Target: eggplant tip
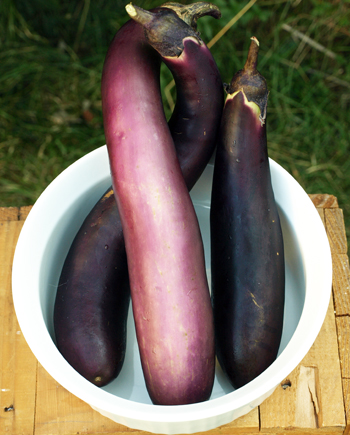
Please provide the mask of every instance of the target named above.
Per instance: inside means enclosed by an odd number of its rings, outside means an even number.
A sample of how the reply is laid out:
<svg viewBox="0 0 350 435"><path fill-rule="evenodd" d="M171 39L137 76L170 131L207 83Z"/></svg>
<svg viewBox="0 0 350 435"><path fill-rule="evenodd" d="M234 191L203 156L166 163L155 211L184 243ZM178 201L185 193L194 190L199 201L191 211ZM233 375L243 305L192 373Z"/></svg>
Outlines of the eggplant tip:
<svg viewBox="0 0 350 435"><path fill-rule="evenodd" d="M250 39L256 43L258 47L260 45L259 40L254 36L253 35Z"/></svg>
<svg viewBox="0 0 350 435"><path fill-rule="evenodd" d="M125 8L127 12L130 17L135 17L137 14L136 10L132 3L130 3L126 5Z"/></svg>
<svg viewBox="0 0 350 435"><path fill-rule="evenodd" d="M153 19L154 15L152 12L145 10L140 7L136 5L133 5L131 1L130 3L125 6L125 8L127 12L130 17L131 18L140 24L144 26L148 25Z"/></svg>

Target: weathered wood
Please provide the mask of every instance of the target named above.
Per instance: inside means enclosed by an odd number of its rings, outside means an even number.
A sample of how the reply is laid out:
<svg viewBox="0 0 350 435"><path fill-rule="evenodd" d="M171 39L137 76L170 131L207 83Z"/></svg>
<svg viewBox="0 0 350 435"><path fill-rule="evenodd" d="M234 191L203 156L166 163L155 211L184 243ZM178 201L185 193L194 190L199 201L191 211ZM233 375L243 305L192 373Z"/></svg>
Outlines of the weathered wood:
<svg viewBox="0 0 350 435"><path fill-rule="evenodd" d="M8 221L25 220L33 206L24 206L20 207L0 207L0 221Z"/></svg>
<svg viewBox="0 0 350 435"><path fill-rule="evenodd" d="M296 434L325 431L332 433L344 431L346 424L344 409L344 401L342 393L342 375L338 352L337 332L335 321L333 300L331 298L325 321L315 342L306 356L299 365L272 395L260 407L261 431L277 433L286 429ZM338 204L335 197L315 195L309 195L316 207L326 229L332 251L345 251L347 247L342 210L338 209ZM337 303L345 309L348 302L341 299L344 294L344 277L340 282L334 277L333 282L337 288L338 296ZM350 348L345 346L344 350ZM333 207L331 211L328 207Z"/></svg>
<svg viewBox="0 0 350 435"><path fill-rule="evenodd" d="M332 209L325 209L325 215L326 229L332 253L335 254L347 254L347 241L344 222L343 214L343 210L339 208Z"/></svg>
<svg viewBox="0 0 350 435"><path fill-rule="evenodd" d="M342 377L350 380L350 355L349 351L350 347L350 316L338 316L336 318L338 341L338 345Z"/></svg>
<svg viewBox="0 0 350 435"><path fill-rule="evenodd" d="M266 433L299 435L306 434L350 434L350 329L349 296L350 276L343 213L338 207L337 199L331 195L309 195L325 225L331 246L333 261L333 287L334 307L331 299L325 322L317 339L304 359L263 404L244 416L228 424L204 433L208 435L217 435ZM45 434L74 435L80 433L126 435L132 433L136 435L147 435L147 432L134 430L118 424L101 415L84 402L74 396L57 383L36 360L23 338L14 314L11 290L11 271L13 254L20 228L32 207L0 208L0 260L2 265L0 272L0 433L41 435Z"/></svg>
<svg viewBox="0 0 350 435"><path fill-rule="evenodd" d="M207 435L229 434L248 434L246 433L253 434L259 432L259 408L257 407L251 411L247 414L239 418L228 424L219 427L211 431L203 432Z"/></svg>
<svg viewBox="0 0 350 435"><path fill-rule="evenodd" d="M27 217L29 213L32 208L32 206L23 206L19 208L19 220L25 220Z"/></svg>
<svg viewBox="0 0 350 435"><path fill-rule="evenodd" d="M74 435L79 433L104 434L116 434L120 435L131 431L135 434L147 435L147 432L143 431L134 430L110 420L94 410L87 404L73 395L65 389L52 378L38 362L37 383L37 392L35 422L35 435L46 435L49 433L53 435ZM207 435L228 434L251 434L259 432L259 413L257 407L249 413L239 418L228 424L204 433Z"/></svg>
<svg viewBox="0 0 350 435"><path fill-rule="evenodd" d="M13 221L18 220L19 212L19 208L17 207L0 207L0 221Z"/></svg>
<svg viewBox="0 0 350 435"><path fill-rule="evenodd" d="M130 429L116 423L93 410L88 404L74 396L54 380L39 363L38 365L36 410L35 419L35 435L46 435L49 433L53 435L68 435L80 433L100 434L105 433L109 434L130 431Z"/></svg>
<svg viewBox="0 0 350 435"><path fill-rule="evenodd" d="M349 422L350 418L350 379L346 378L342 379L343 388L344 402L344 406L346 417L347 422ZM350 425L348 424L344 432L344 435L349 435L350 431Z"/></svg>
<svg viewBox="0 0 350 435"><path fill-rule="evenodd" d="M8 433L14 435L33 435L34 429L34 421L37 361L25 341L18 324L13 305L11 283L12 261L16 244L23 222L17 221L17 215L13 215L16 220L0 221L0 342L0 434Z"/></svg>
<svg viewBox="0 0 350 435"><path fill-rule="evenodd" d="M321 208L317 208L317 211L319 215L324 226L325 228L325 209Z"/></svg>
<svg viewBox="0 0 350 435"><path fill-rule="evenodd" d="M346 254L332 254L333 278L333 295L334 299L335 311L336 316L350 315L350 274L349 259Z"/></svg>
<svg viewBox="0 0 350 435"><path fill-rule="evenodd" d="M338 201L336 197L332 195L326 194L309 194L309 196L312 201L316 207L321 208L338 208Z"/></svg>
<svg viewBox="0 0 350 435"><path fill-rule="evenodd" d="M305 357L289 376L281 384L270 397L265 400L260 406L260 415L261 431L268 433L278 433L281 427L296 433L313 432L317 433L320 429L335 433L342 433L346 425L344 411L341 376L334 313L333 300L331 299L324 323L316 340Z"/></svg>

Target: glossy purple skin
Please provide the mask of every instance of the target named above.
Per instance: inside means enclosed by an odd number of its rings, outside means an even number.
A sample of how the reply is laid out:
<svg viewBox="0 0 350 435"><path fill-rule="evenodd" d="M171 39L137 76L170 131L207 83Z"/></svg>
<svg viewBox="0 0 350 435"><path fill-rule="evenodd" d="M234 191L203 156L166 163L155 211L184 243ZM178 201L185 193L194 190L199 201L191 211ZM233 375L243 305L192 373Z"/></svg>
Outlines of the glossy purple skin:
<svg viewBox="0 0 350 435"><path fill-rule="evenodd" d="M158 70L150 60L151 53L144 50L138 53L138 69L134 67L129 51L124 53L126 45L118 40L119 57L127 56L125 64L119 70L112 57L107 56L102 76L102 104L105 126L105 132L114 190L122 223L127 255L132 303L138 343L147 389L154 404L169 405L193 403L207 400L210 396L214 380L215 358L213 316L205 269L203 245L196 215L183 177L173 141L164 114L159 85ZM125 38L131 37L125 30Z"/></svg>
<svg viewBox="0 0 350 435"><path fill-rule="evenodd" d="M56 297L54 319L57 346L69 363L83 376L96 385L102 386L107 384L117 377L123 365L126 347L126 323L130 297L124 239L118 210L112 190L102 196L85 220L75 238L66 259L61 275ZM223 89L219 73L210 52L206 47L187 42L192 48L191 52L195 57L181 63L168 61L168 65L176 78L177 100L174 112L169 123L180 163L188 189L192 188L204 169L214 150L216 134L220 121L223 103ZM126 29L129 35L126 41L135 59L143 50L152 54L146 62L154 61L155 70L160 68L159 55L146 45L143 30L136 22L130 21L119 30L109 51L109 57L118 56L119 52L118 41ZM112 73L110 79L114 82Z"/></svg>
<svg viewBox="0 0 350 435"><path fill-rule="evenodd" d="M57 347L70 364L83 376L91 382L98 386L106 385L119 374L124 361L126 348L126 323L130 299L127 269L127 263L121 223L113 195L108 191L93 209L84 221L73 242L66 258L61 274L54 307L54 324ZM120 242L110 244L111 239Z"/></svg>
<svg viewBox="0 0 350 435"><path fill-rule="evenodd" d="M232 99L228 99L225 105L219 137L214 170L211 207L211 263L213 308L214 312L217 356L222 368L235 388L239 388L252 380L270 366L277 357L283 326L285 275L283 239L278 212L272 188L266 141L266 125L261 125L258 115L245 102L241 91Z"/></svg>
<svg viewBox="0 0 350 435"><path fill-rule="evenodd" d="M189 38L184 41L185 50L179 58L164 58L165 63L173 73L177 92L177 102L172 116L168 123L173 136L177 153L185 180L189 190L193 187L212 156L216 143L224 102L224 90L217 66L209 50L205 44L201 45Z"/></svg>

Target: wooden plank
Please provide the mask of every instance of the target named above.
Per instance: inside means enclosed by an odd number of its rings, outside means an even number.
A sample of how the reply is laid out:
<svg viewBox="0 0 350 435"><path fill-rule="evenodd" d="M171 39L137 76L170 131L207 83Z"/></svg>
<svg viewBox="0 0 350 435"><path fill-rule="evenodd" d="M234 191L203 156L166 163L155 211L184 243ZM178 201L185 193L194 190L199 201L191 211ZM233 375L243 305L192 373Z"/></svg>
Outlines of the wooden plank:
<svg viewBox="0 0 350 435"><path fill-rule="evenodd" d="M333 394L337 396L338 405L343 399L339 401L339 375L341 366L338 358L338 370L334 357L334 349L322 345L322 340L328 343L333 328L328 326L320 340L324 325L316 341L303 361L263 404L246 415L226 425L205 433L207 435L213 434L259 433L259 413L261 421L261 433L287 433L291 432L295 435L310 433L339 433L344 431L345 424L344 405L334 407ZM23 368L14 370L18 379L28 377L24 382L27 387L23 387L22 382L16 384L15 411L11 410L11 396L4 396L8 391L0 391L0 413L0 433L20 434L55 434L74 435L78 433L103 434L126 434L131 432L142 435L147 435L147 432L131 430L104 417L57 384L36 361L20 334L19 328L6 328L2 322L3 315L1 298L0 315L0 348L3 354L4 341L8 340L3 331L11 333L15 332L17 341L25 345L35 362L35 368L25 367L26 375L22 372ZM331 195L309 195L317 208L321 218L330 230L330 243L332 250L345 251L347 247L342 213L335 198ZM336 319L338 331L343 337L343 349L341 354L342 368L347 366L349 342L347 329L349 318L346 314L348 301L344 292L348 283L347 268L349 263L345 252L332 263L337 278L339 270L343 269L344 276L333 281L333 286L343 292L341 300L334 299L337 314L342 313L342 320ZM25 219L31 207L20 208L10 211L0 210L0 221L15 219ZM350 380L343 376L342 381L344 396L346 416L349 417L350 397ZM37 406L34 414L33 392L35 388L28 388L33 376L31 372L37 375ZM335 329L334 309L330 304L326 319L331 315L330 323ZM293 414L295 418L289 426L285 426L286 414ZM3 383L3 368L1 368L0 380L1 390ZM11 348L19 346L16 340L12 340ZM23 352L22 361L28 361L28 356ZM346 425L345 434L350 435L349 427ZM269 428L266 422L276 420ZM337 341L333 338L333 342L338 350ZM5 281L0 274L0 284ZM32 431L26 432L28 426ZM25 398L25 392L30 395ZM2 401L4 397L10 400ZM5 408L10 408L5 414ZM18 404L26 402L24 406ZM2 247L0 239L0 252ZM7 417L12 414L11 419Z"/></svg>
<svg viewBox="0 0 350 435"><path fill-rule="evenodd" d="M258 406L251 411L247 414L237 419L232 422L225 425L220 426L212 430L203 432L197 432L196 435L219 435L252 434L259 434L259 411ZM151 432L138 431L134 431L132 435L151 435Z"/></svg>
<svg viewBox="0 0 350 435"><path fill-rule="evenodd" d="M332 253L335 254L347 254L347 241L344 222L343 214L343 210L339 208L332 209L325 209L325 215L326 229Z"/></svg>
<svg viewBox="0 0 350 435"><path fill-rule="evenodd" d="M349 421L350 417L350 379L346 378L343 378L342 381L343 386L344 402L344 407L347 421ZM350 432L350 427L348 424L344 432L344 435L348 435Z"/></svg>
<svg viewBox="0 0 350 435"><path fill-rule="evenodd" d="M345 419L342 390L341 371L338 348L336 323L335 322L333 299L331 297L325 321L315 342L301 364L317 367L319 375L319 390L321 394L319 398L320 402L320 411L322 414L322 421L320 421L318 427L322 428L331 427L344 429L345 425Z"/></svg>
<svg viewBox="0 0 350 435"><path fill-rule="evenodd" d="M346 427L343 435L349 435L350 431L350 353L350 318L347 314L346 316L337 316L336 319L338 339L338 344L341 367L342 377L343 392L344 404L344 408L346 419Z"/></svg>
<svg viewBox="0 0 350 435"><path fill-rule="evenodd" d="M0 207L0 221L9 221L18 220L19 210L19 208L17 207Z"/></svg>
<svg viewBox="0 0 350 435"><path fill-rule="evenodd" d="M332 254L333 276L333 293L335 309L336 316L350 315L350 274L349 259L346 254Z"/></svg>
<svg viewBox="0 0 350 435"><path fill-rule="evenodd" d="M25 220L33 206L29 205L31 206L13 207L0 207L0 221L8 221Z"/></svg>
<svg viewBox="0 0 350 435"><path fill-rule="evenodd" d="M29 213L33 206L23 206L19 208L19 220L25 220L27 217Z"/></svg>
<svg viewBox="0 0 350 435"><path fill-rule="evenodd" d="M12 296L11 281L12 261L16 244L23 222L6 220L0 222L0 349L1 354L0 369L0 434L9 433L13 435L32 435L34 430L34 416L37 361L25 341L21 333L14 310Z"/></svg>
<svg viewBox="0 0 350 435"><path fill-rule="evenodd" d="M350 316L337 316L336 319L338 339L338 343L339 353L341 368L342 377L350 380L350 355L349 351L350 347Z"/></svg>
<svg viewBox="0 0 350 435"><path fill-rule="evenodd" d="M278 433L287 430L297 434L323 431L336 432L342 432L346 424L342 391L342 384L333 302L331 298L325 321L315 342L310 350L301 363L264 403L260 407L261 429L262 433ZM346 240L342 212L338 207L337 198L327 195L310 195L327 230L332 250L345 250Z"/></svg>
<svg viewBox="0 0 350 435"><path fill-rule="evenodd" d="M278 433L282 427L295 435L301 433L316 433L321 430L331 433L343 433L345 426L345 420L342 390L342 385L334 313L333 300L331 299L324 323L316 340L303 360L275 391L275 392L260 405L260 420L262 433Z"/></svg>
<svg viewBox="0 0 350 435"><path fill-rule="evenodd" d="M338 208L338 201L336 197L332 195L326 194L309 194L309 196L312 201L316 207L321 208Z"/></svg>
<svg viewBox="0 0 350 435"><path fill-rule="evenodd" d="M346 419L346 427L343 435L349 435L350 431L350 315L350 279L349 260L347 255L343 254L335 254L332 256L333 260L333 292L335 305L337 332L338 345L341 368L343 391L344 407Z"/></svg>
<svg viewBox="0 0 350 435"><path fill-rule="evenodd" d="M257 407L251 411L247 414L237 419L232 422L225 425L219 427L210 431L205 432L206 435L223 434L239 434L244 433L251 434L258 433L260 424L259 419L259 408Z"/></svg>
<svg viewBox="0 0 350 435"><path fill-rule="evenodd" d="M35 435L46 435L49 433L53 435L74 435L80 433L105 434L120 434L130 432L137 434L147 435L145 431L132 429L112 421L91 408L89 405L73 395L65 389L52 378L39 363L37 377L37 392L35 422ZM207 435L224 434L236 434L259 433L259 413L257 407L249 413L237 419L230 423L204 433Z"/></svg>
<svg viewBox="0 0 350 435"><path fill-rule="evenodd" d="M325 216L324 209L322 208L317 208L317 211L321 219L324 226L325 226Z"/></svg>
<svg viewBox="0 0 350 435"><path fill-rule="evenodd" d="M103 416L99 413L95 411L86 403L70 393L52 378L40 364L38 365L36 409L35 420L35 435L71 435L79 433L106 434L124 432L131 430Z"/></svg>

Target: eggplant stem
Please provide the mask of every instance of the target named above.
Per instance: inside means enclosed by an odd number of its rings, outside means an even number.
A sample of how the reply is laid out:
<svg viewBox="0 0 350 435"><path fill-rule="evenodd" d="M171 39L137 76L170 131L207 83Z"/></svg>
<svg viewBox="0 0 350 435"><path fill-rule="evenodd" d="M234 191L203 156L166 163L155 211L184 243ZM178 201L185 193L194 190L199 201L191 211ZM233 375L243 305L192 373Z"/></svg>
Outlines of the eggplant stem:
<svg viewBox="0 0 350 435"><path fill-rule="evenodd" d="M251 37L251 41L246 61L243 69L238 71L233 77L229 85L225 85L225 90L229 95L233 94L237 91L242 90L249 101L256 103L260 109L259 119L262 125L265 123L267 104L269 92L267 88L267 84L265 78L261 75L257 69L257 63L259 48L259 41L255 36Z"/></svg>
<svg viewBox="0 0 350 435"><path fill-rule="evenodd" d="M197 29L197 22L199 18L209 15L217 19L221 17L221 13L218 7L212 3L206 2L197 2L192 4L186 5L174 2L166 2L160 7L170 9L174 11L183 21L195 30Z"/></svg>
<svg viewBox="0 0 350 435"><path fill-rule="evenodd" d="M138 23L144 28L147 41L153 48L159 52L161 56L179 57L184 49L183 42L185 38L192 37L201 45L203 43L195 29L188 24L172 9L163 7L158 8L154 11L147 11L130 3L126 6L126 10L130 17ZM189 7L188 11L192 10L193 14L200 14L201 7L195 8L190 9ZM192 17L192 25L193 23L194 15L189 14L188 17ZM208 3L199 3L203 5Z"/></svg>
<svg viewBox="0 0 350 435"><path fill-rule="evenodd" d="M251 37L251 42L248 53L245 65L244 66L244 70L249 73L251 74L256 73L258 56L259 48L259 42L255 36Z"/></svg>
<svg viewBox="0 0 350 435"><path fill-rule="evenodd" d="M145 25L151 22L154 17L155 14L149 11L143 9L131 3L125 6L125 8L129 16L140 24Z"/></svg>

